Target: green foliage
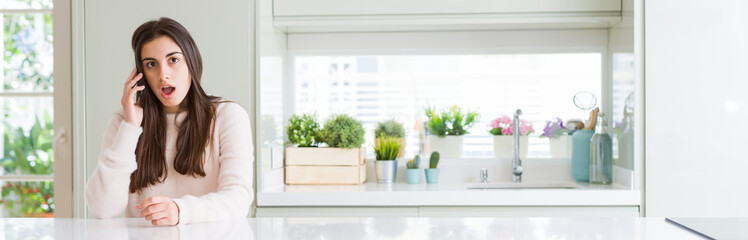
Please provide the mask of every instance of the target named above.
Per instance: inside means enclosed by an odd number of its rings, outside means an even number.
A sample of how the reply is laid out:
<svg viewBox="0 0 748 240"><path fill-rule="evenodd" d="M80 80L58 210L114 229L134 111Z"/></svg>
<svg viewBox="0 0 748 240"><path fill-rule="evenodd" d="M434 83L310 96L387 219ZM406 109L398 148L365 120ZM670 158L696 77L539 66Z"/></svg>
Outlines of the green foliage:
<svg viewBox="0 0 748 240"><path fill-rule="evenodd" d="M440 154L437 152L432 152L431 156L430 157L430 165L429 163L430 168L437 168L438 162L439 162Z"/></svg>
<svg viewBox="0 0 748 240"><path fill-rule="evenodd" d="M402 147L399 140L396 138L390 137L383 134L378 137L378 144L375 145L374 149L376 157L376 160L395 160L397 157Z"/></svg>
<svg viewBox="0 0 748 240"><path fill-rule="evenodd" d="M345 114L338 115L334 115L325 122L324 127L321 134L323 141L331 147L338 148L358 148L365 142L364 135L365 132L361 122Z"/></svg>
<svg viewBox="0 0 748 240"><path fill-rule="evenodd" d="M389 120L377 123L377 127L374 132L375 136L380 136L384 134L385 135L391 137L399 138L403 138L405 135L405 131L403 125L393 119Z"/></svg>
<svg viewBox="0 0 748 240"><path fill-rule="evenodd" d="M420 157L421 156L417 155L413 158L415 159L410 160L406 163L406 167L409 169L418 169L420 165Z"/></svg>
<svg viewBox="0 0 748 240"><path fill-rule="evenodd" d="M37 15L35 14L5 14L3 18L4 37L3 42L4 46L3 59L8 64L4 64L4 89L19 89L35 91L50 91L53 89L52 62L52 58L50 54L52 53L52 18L50 14ZM41 6L47 7L51 6L51 1L41 1ZM40 20L42 25L38 24Z"/></svg>
<svg viewBox="0 0 748 240"><path fill-rule="evenodd" d="M459 107L455 106L445 111L440 112L436 111L429 106L425 110L425 114L428 119L427 125L429 133L438 136L444 136L451 135L458 136L470 133L467 130L473 126L478 121L479 115L477 112L468 111L467 113L463 113Z"/></svg>
<svg viewBox="0 0 748 240"><path fill-rule="evenodd" d="M26 217L33 216L45 213L53 213L55 204L53 195L54 191L54 187L52 182L46 181L48 182L10 182L5 184L2 188L2 202L10 217Z"/></svg>
<svg viewBox="0 0 748 240"><path fill-rule="evenodd" d="M301 116L294 114L289 119L289 124L286 128L289 141L294 144L298 144L300 148L301 147L313 147L318 145L321 141L321 131L320 126L316 119L316 114L304 114Z"/></svg>
<svg viewBox="0 0 748 240"><path fill-rule="evenodd" d="M3 170L7 173L19 175L51 175L54 169L53 132L52 122L49 116L45 111L43 125L38 118L27 134L21 127L14 129L6 124L4 136L4 156L2 160ZM54 212L53 183L49 182L23 182L21 183L6 183L2 188L2 202L12 217L29 216L35 214Z"/></svg>

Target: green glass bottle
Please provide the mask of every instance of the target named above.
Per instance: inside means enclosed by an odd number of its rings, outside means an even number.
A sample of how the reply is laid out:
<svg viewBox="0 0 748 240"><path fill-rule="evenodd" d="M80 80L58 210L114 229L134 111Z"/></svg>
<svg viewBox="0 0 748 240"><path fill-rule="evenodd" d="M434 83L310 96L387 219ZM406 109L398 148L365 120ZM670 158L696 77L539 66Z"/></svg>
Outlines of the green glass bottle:
<svg viewBox="0 0 748 240"><path fill-rule="evenodd" d="M612 183L613 178L612 143L612 139L608 132L608 125L604 114L600 113L596 130L597 131L590 140L590 170L589 179L590 183L607 184Z"/></svg>

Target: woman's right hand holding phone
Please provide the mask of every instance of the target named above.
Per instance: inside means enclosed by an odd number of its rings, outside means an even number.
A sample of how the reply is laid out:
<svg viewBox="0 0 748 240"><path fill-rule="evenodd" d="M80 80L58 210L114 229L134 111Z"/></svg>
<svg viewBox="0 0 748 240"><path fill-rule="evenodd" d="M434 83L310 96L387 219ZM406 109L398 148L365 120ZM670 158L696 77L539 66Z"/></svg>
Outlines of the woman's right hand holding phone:
<svg viewBox="0 0 748 240"><path fill-rule="evenodd" d="M137 103L135 99L135 95L140 91L144 90L146 86L144 85L140 86L136 84L143 78L143 73L137 73L137 68L134 68L127 80L125 84L122 98L121 103L123 107L125 115L125 121L131 124L136 126L140 126L143 118L143 108Z"/></svg>

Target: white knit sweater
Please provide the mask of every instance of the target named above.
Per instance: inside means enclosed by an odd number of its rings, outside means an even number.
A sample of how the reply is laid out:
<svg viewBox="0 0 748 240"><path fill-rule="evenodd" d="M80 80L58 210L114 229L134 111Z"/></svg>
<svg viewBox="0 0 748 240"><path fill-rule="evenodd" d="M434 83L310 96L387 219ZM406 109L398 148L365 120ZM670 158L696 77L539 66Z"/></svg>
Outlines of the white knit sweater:
<svg viewBox="0 0 748 240"><path fill-rule="evenodd" d="M220 103L217 108L213 141L206 149L206 156L204 165L205 177L195 177L180 174L174 170L174 160L176 153L177 124L185 118L186 113L167 113L166 150L165 155L169 173L164 181L148 187L137 193L129 193L130 176L136 169L135 151L142 128L128 123L124 119L124 114L122 110L111 119L104 134L101 150L97 166L88 180L85 195L86 202L92 214L99 218L109 218L120 215L124 211L126 217L139 217L139 212L134 206L149 197L163 195L170 197L178 205L180 212L179 225L191 223L204 222L246 217L254 197L252 185L253 177L253 149L249 116L242 107L234 103Z"/></svg>

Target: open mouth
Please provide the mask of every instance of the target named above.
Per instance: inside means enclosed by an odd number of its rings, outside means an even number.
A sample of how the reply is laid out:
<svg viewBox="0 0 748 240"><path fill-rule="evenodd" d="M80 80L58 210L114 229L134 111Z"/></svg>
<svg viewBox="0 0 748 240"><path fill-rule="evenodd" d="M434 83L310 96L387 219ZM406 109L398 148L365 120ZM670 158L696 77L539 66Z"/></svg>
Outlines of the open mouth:
<svg viewBox="0 0 748 240"><path fill-rule="evenodd" d="M166 85L168 86L162 86L160 90L161 90L161 93L164 98L170 98L172 97L174 92L175 92L175 87Z"/></svg>

